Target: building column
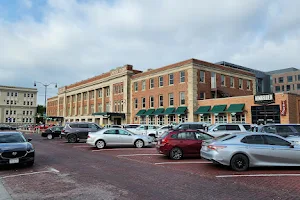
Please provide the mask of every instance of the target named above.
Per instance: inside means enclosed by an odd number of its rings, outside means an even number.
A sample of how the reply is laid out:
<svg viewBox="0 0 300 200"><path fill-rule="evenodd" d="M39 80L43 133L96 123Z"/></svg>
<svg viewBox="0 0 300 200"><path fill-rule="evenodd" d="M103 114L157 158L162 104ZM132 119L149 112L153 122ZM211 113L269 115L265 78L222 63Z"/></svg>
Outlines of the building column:
<svg viewBox="0 0 300 200"><path fill-rule="evenodd" d="M94 112L96 112L97 104L97 91L95 88L94 93Z"/></svg>
<svg viewBox="0 0 300 200"><path fill-rule="evenodd" d="M70 115L68 116L72 116L72 103L73 105L72 94L69 99L70 103L69 107L70 111L69 110Z"/></svg>
<svg viewBox="0 0 300 200"><path fill-rule="evenodd" d="M74 113L76 117L78 114L78 94L76 94L75 97L75 113Z"/></svg>
<svg viewBox="0 0 300 200"><path fill-rule="evenodd" d="M194 110L196 110L198 106L197 97L198 93L197 88L198 83L197 82L197 69L193 68L193 66L192 66L187 70L188 74L188 90L187 94L188 100L188 121L190 122L194 122L195 120Z"/></svg>
<svg viewBox="0 0 300 200"><path fill-rule="evenodd" d="M63 117L66 117L66 113L67 115L66 110L67 109L66 102L66 96L64 93L63 100Z"/></svg>
<svg viewBox="0 0 300 200"><path fill-rule="evenodd" d="M83 107L84 103L83 105L84 100L83 96L83 92L81 92L81 106L80 110L81 108L80 115L83 116Z"/></svg>
<svg viewBox="0 0 300 200"><path fill-rule="evenodd" d="M88 91L87 94L87 115L89 115L90 111L90 91Z"/></svg>

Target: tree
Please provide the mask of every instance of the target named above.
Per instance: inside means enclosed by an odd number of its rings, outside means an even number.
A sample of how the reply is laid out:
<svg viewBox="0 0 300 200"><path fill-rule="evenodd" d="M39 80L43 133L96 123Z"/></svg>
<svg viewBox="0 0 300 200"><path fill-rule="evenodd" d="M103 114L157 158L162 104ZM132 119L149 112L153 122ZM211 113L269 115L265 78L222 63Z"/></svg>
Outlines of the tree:
<svg viewBox="0 0 300 200"><path fill-rule="evenodd" d="M46 109L43 105L39 105L37 106L37 110L36 114L37 112L36 117L36 123L40 123L41 121L43 124L44 120L43 115L45 113Z"/></svg>

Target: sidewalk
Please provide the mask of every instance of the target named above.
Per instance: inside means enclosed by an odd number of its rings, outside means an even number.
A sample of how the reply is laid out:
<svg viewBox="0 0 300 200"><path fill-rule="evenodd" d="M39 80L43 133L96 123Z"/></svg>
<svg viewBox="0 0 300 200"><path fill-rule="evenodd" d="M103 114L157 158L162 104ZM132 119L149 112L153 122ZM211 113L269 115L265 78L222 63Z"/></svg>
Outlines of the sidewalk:
<svg viewBox="0 0 300 200"><path fill-rule="evenodd" d="M11 196L10 195L7 191L3 185L2 181L0 179L0 200L12 200Z"/></svg>

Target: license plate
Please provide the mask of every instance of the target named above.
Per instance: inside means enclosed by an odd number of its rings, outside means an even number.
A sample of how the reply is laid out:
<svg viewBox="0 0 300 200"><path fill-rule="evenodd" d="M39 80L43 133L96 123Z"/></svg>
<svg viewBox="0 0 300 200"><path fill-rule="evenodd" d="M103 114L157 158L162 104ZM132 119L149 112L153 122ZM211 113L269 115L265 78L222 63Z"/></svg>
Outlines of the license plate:
<svg viewBox="0 0 300 200"><path fill-rule="evenodd" d="M9 160L9 164L14 164L19 163L19 158L14 158L16 159L11 159Z"/></svg>
<svg viewBox="0 0 300 200"><path fill-rule="evenodd" d="M205 152L207 150L207 146L203 146L202 148Z"/></svg>

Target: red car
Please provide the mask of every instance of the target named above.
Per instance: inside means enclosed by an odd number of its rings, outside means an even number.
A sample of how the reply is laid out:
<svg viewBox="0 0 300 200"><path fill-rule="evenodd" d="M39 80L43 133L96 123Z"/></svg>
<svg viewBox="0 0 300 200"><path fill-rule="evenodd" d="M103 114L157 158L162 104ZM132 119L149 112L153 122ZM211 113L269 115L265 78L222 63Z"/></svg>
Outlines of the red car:
<svg viewBox="0 0 300 200"><path fill-rule="evenodd" d="M157 151L160 153L170 157L172 159L178 160L182 158L182 157L193 156L200 156L200 150L202 146L202 141L204 140L208 140L213 138L214 137L210 135L201 131L193 130L173 130L175 131L170 131L163 134L158 140L156 147Z"/></svg>

